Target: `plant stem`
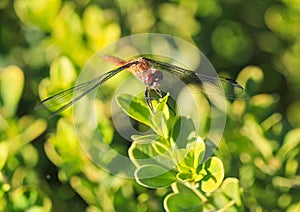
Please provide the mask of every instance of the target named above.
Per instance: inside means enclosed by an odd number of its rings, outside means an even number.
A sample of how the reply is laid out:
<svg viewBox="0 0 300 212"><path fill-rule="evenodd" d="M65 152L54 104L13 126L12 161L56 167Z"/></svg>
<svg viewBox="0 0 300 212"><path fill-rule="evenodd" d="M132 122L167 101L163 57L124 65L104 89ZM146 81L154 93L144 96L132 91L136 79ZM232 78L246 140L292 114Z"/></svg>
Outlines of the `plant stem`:
<svg viewBox="0 0 300 212"><path fill-rule="evenodd" d="M201 199L203 203L206 202L207 202L207 198L204 196L206 195L204 195L196 188L196 184L194 183L187 183L186 185L194 191L197 196Z"/></svg>
<svg viewBox="0 0 300 212"><path fill-rule="evenodd" d="M219 212L225 212L226 211L235 204L235 201L233 200L231 201L226 205L222 208L217 211Z"/></svg>

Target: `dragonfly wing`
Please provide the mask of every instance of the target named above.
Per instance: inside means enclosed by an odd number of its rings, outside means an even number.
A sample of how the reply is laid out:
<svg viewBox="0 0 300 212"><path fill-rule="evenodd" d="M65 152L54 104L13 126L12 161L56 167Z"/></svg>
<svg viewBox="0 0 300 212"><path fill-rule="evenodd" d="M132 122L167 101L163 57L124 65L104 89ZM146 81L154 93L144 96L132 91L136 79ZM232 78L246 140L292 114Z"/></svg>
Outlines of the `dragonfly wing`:
<svg viewBox="0 0 300 212"><path fill-rule="evenodd" d="M185 83L189 83L193 82L197 84L201 84L201 82L199 78L196 74L195 72L189 70L173 65L159 61L147 58L143 58L146 60L152 65L158 69L166 71L175 75L185 82Z"/></svg>
<svg viewBox="0 0 300 212"><path fill-rule="evenodd" d="M61 105L63 105L72 100L74 93L75 89L79 91L80 91L80 89L86 90L88 87L88 85L92 85L94 78L93 80L86 82L76 86L63 91L50 97L46 99L45 99L36 105L34 109L37 110L43 109L44 108L48 109L52 109Z"/></svg>
<svg viewBox="0 0 300 212"><path fill-rule="evenodd" d="M245 89L234 80L228 78L218 77L214 77L207 75L203 74L199 74L195 72L173 65L159 61L147 58L143 58L148 61L155 67L161 70L164 70L177 76L184 82L188 84L193 84L200 88L203 92L212 95L223 95L227 98L232 99L245 99L249 98L249 95Z"/></svg>
<svg viewBox="0 0 300 212"><path fill-rule="evenodd" d="M224 95L226 98L231 99L248 99L249 95L247 91L239 84L234 80L232 79L221 77L216 78L206 75L201 74L197 74L197 75L200 79L203 85L204 92L205 92L212 95L216 94L219 95Z"/></svg>
<svg viewBox="0 0 300 212"><path fill-rule="evenodd" d="M72 105L78 101L83 97L109 79L118 73L134 64L136 62L132 62L127 64L96 77L96 78L73 87L61 92L42 101L38 104L35 106L35 110L38 110L43 108L50 109L48 110L52 109L56 110L52 113L51 117L52 117L58 114Z"/></svg>

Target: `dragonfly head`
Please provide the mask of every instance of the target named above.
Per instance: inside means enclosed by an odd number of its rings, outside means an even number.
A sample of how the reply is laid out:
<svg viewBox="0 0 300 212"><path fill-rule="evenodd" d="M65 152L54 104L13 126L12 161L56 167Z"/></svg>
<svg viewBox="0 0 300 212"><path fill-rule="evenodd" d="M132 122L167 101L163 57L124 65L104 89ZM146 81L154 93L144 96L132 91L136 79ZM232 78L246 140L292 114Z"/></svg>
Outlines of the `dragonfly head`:
<svg viewBox="0 0 300 212"><path fill-rule="evenodd" d="M151 73L148 73L145 80L145 84L150 87L153 88L158 88L163 78L163 76L162 72L156 69L151 69Z"/></svg>

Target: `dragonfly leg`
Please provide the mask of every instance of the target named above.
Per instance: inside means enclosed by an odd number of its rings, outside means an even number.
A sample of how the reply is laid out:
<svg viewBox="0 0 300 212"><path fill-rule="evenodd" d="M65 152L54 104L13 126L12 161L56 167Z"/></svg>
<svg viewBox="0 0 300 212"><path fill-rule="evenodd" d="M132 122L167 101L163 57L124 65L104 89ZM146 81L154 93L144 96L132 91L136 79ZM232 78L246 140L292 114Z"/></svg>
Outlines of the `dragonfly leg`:
<svg viewBox="0 0 300 212"><path fill-rule="evenodd" d="M149 108L151 109L152 113L155 113L154 110L152 103L152 100L158 100L156 101L160 102L158 99L154 98L153 99L150 95L150 88L148 87L146 87L145 96L146 102ZM163 97L162 94L161 90L158 88L156 88L154 89L158 96L161 98ZM173 108L172 108L168 102L167 101L167 105L172 112L176 115L176 113Z"/></svg>
<svg viewBox="0 0 300 212"><path fill-rule="evenodd" d="M154 89L156 93L157 93L160 98L164 97L162 95L162 94L161 90L159 88L155 88L157 89ZM176 113L173 108L172 108L168 102L168 100L166 103L170 110L176 115Z"/></svg>
<svg viewBox="0 0 300 212"><path fill-rule="evenodd" d="M154 89L156 93L157 93L160 98L164 97L162 95L162 94L161 90L158 88L156 88Z"/></svg>
<svg viewBox="0 0 300 212"><path fill-rule="evenodd" d="M150 95L150 88L148 87L146 87L145 94L144 94L146 102L149 108L151 109L152 113L154 113L154 109L152 103L152 99Z"/></svg>

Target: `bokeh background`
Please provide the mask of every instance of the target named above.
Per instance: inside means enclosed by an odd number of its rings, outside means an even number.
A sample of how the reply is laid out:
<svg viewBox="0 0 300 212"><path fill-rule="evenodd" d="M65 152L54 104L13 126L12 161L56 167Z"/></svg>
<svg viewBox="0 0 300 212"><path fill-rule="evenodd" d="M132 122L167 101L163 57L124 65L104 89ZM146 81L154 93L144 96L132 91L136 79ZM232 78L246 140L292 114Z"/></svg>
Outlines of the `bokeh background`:
<svg viewBox="0 0 300 212"><path fill-rule="evenodd" d="M62 116L49 120L47 111L33 111L34 105L40 100L74 85L78 75L90 57L103 47L124 36L140 33L154 32L177 36L194 44L206 55L217 71L238 80L248 89L252 97L246 101L234 101L229 112L228 121L219 155L223 160L227 177L235 177L239 179L243 194L245 211L300 211L300 171L299 167L300 155L300 0L199 0L147 1L129 0L125 1L95 0L1 0L0 5L0 178L0 211L69 211L163 211L162 201L168 192L168 188L155 190L142 187L132 180L126 180L109 175L93 164L80 148L72 125L71 110L65 111ZM120 142L110 123L110 114L107 113L99 127L118 149L126 154L129 144ZM107 105L99 103L101 109L106 110ZM114 88L118 82L114 83L106 88ZM109 98L110 94L108 90L103 97Z"/></svg>

